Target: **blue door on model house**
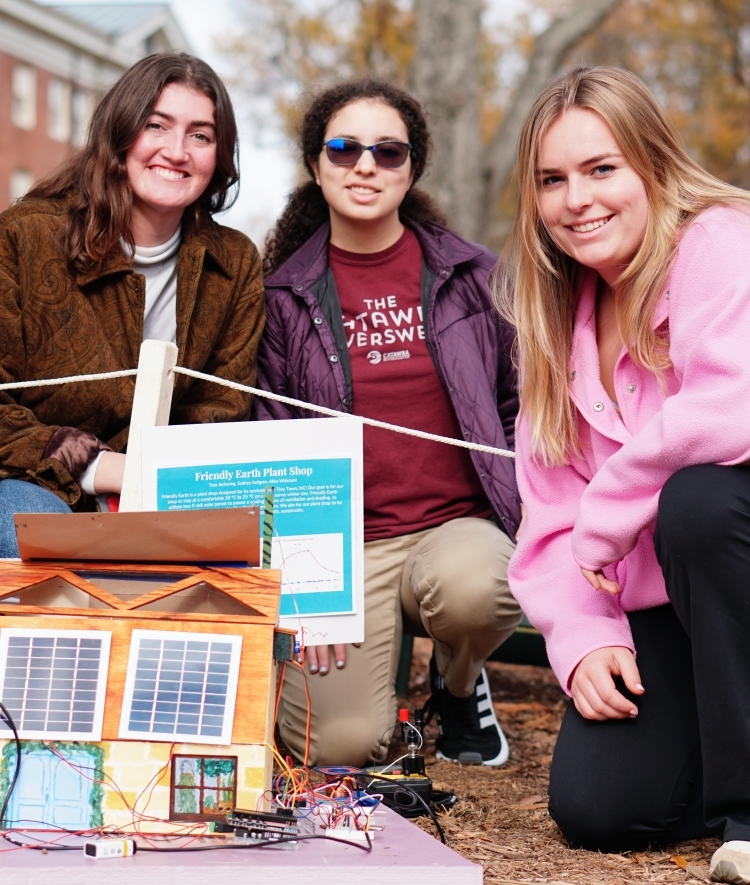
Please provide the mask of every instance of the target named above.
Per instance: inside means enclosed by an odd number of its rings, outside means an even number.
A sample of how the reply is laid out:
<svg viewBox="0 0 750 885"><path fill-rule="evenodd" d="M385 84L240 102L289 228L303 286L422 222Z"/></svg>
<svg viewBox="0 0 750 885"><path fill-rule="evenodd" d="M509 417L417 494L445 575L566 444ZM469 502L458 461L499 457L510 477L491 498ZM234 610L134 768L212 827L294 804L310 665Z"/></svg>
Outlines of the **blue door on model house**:
<svg viewBox="0 0 750 885"><path fill-rule="evenodd" d="M72 830L84 830L96 825L92 821L92 792L96 785L85 776L96 777L95 762L90 753L83 749L72 748L64 750L67 762L45 748L22 751L20 776L14 788L5 818L5 825L33 829L43 829L56 827ZM7 768L7 783L11 783L16 766L15 746L7 745L3 754Z"/></svg>

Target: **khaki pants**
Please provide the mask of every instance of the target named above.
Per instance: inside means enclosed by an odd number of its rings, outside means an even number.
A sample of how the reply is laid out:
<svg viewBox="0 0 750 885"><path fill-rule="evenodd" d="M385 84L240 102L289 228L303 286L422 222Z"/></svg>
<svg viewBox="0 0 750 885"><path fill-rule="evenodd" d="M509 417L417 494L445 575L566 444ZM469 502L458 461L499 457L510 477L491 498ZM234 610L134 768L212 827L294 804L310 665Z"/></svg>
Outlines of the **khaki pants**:
<svg viewBox="0 0 750 885"><path fill-rule="evenodd" d="M307 674L312 708L309 764L339 764L360 765L384 757L396 719L395 678L403 631L416 636L429 636L434 640L437 666L451 694L468 697L487 657L513 633L521 618L520 608L508 588L507 567L515 545L491 520L460 518L421 532L365 543L365 640L360 648L347 646L346 666L338 671L333 660L327 675ZM278 720L282 740L300 760L304 755L307 707L303 676L298 668L287 667Z"/></svg>

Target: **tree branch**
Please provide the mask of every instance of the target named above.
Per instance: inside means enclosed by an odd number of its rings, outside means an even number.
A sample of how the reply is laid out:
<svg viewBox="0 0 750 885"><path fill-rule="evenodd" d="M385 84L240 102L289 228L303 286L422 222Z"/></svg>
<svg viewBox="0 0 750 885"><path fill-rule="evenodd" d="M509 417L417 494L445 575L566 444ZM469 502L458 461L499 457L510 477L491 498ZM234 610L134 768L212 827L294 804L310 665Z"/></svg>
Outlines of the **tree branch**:
<svg viewBox="0 0 750 885"><path fill-rule="evenodd" d="M536 40L527 70L514 94L503 120L490 143L485 149L482 173L486 183L482 208L482 238L485 242L489 235L489 229L496 212L498 200L509 179L515 164L515 145L523 121L538 94L558 69L568 52L599 25L623 0L585 0L565 19L556 18Z"/></svg>

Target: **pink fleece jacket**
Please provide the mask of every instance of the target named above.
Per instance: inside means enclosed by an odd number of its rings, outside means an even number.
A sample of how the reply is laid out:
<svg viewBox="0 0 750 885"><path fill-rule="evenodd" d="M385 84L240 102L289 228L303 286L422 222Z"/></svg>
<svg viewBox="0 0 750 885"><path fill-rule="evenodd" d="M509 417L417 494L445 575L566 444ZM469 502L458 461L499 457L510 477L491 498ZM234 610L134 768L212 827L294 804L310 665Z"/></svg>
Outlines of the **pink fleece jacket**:
<svg viewBox="0 0 750 885"><path fill-rule="evenodd" d="M702 213L683 234L671 272L656 307L654 327L668 324L672 369L661 379L635 364L624 349L616 364L614 380L620 416L601 383L595 324L596 272L589 272L582 287L575 322L570 367L570 392L578 411L583 455L560 467L544 468L531 457L529 429L525 420L519 419L516 440L518 486L529 513L510 566L510 587L530 620L544 635L552 668L566 691L576 666L591 650L620 645L635 651L625 612L653 607L668 602L663 578L653 550L653 529L661 487L672 474L686 466L707 463L730 465L750 460L750 215L738 209L717 206ZM583 577L579 568L602 569L623 588L618 598L592 588Z"/></svg>

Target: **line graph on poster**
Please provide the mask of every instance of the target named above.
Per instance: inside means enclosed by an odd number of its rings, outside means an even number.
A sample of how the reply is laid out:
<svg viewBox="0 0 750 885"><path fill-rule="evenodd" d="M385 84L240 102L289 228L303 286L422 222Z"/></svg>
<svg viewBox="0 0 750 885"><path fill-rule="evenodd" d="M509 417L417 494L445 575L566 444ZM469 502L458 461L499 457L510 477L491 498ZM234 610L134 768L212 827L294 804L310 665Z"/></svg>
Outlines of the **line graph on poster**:
<svg viewBox="0 0 750 885"><path fill-rule="evenodd" d="M272 541L271 568L282 570L282 594L300 594L318 592L341 592L345 591L344 580L344 533L315 534L275 536Z"/></svg>

